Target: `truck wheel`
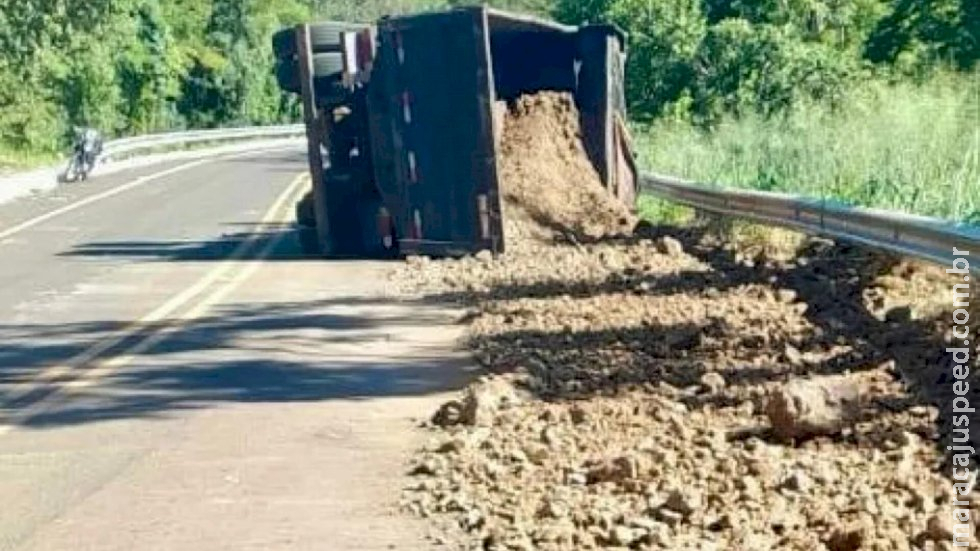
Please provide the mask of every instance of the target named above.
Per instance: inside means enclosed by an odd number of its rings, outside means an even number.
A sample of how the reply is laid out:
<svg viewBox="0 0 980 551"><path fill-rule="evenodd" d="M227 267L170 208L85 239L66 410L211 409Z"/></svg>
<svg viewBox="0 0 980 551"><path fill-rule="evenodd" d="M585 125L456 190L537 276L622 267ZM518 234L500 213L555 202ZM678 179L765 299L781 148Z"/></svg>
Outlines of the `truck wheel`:
<svg viewBox="0 0 980 551"><path fill-rule="evenodd" d="M321 53L313 55L313 73L315 77L331 77L338 76L344 71L344 63L341 53Z"/></svg>
<svg viewBox="0 0 980 551"><path fill-rule="evenodd" d="M313 78L338 78L342 75L344 67L342 56L338 53L314 54L312 62ZM281 87L292 90L300 88L300 72L297 59L285 59L277 61L276 70L276 75Z"/></svg>
<svg viewBox="0 0 980 551"><path fill-rule="evenodd" d="M280 30L273 34L271 41L275 57L280 58L291 58L296 52L296 27L288 27Z"/></svg>
<svg viewBox="0 0 980 551"><path fill-rule="evenodd" d="M310 36L311 46L314 53L341 52L341 34L345 32L354 32L362 30L367 26L344 22L324 22L310 25ZM277 58L286 58L296 55L296 37L295 28L288 28L275 33L272 38L273 49Z"/></svg>
<svg viewBox="0 0 980 551"><path fill-rule="evenodd" d="M341 78L343 70L343 61L340 54L331 53L313 55L313 73L314 89L318 105L327 107L343 103L349 95L349 91L342 85ZM275 71L277 82L283 90L293 93L301 93L300 71L296 60L281 60L277 63Z"/></svg>

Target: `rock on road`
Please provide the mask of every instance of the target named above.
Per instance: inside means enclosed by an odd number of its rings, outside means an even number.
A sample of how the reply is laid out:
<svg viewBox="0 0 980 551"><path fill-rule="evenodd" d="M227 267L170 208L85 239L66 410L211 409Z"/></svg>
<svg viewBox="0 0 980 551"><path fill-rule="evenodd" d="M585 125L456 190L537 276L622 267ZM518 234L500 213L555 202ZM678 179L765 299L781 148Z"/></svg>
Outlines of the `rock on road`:
<svg viewBox="0 0 980 551"><path fill-rule="evenodd" d="M397 513L396 504L408 455L420 442L413 426L465 380L465 359L453 352L453 312L385 299L386 264L361 261L331 262L302 258L292 229L292 204L303 190L304 156L294 148L183 163L161 164L106 176L0 206L0 516L0 550L385 549L425 548L424 526Z"/></svg>

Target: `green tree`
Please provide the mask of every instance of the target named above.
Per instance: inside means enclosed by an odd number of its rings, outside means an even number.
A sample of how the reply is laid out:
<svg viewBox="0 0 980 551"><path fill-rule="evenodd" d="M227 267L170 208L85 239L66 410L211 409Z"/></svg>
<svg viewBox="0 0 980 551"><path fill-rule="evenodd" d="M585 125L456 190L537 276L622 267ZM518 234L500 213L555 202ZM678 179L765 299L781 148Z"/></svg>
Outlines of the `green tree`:
<svg viewBox="0 0 980 551"><path fill-rule="evenodd" d="M149 132L172 127L180 123L173 105L179 91L181 71L179 53L171 33L170 27L158 3L148 0L139 4L131 14L128 44L121 50L118 58L119 84L122 91L123 108L127 121L127 132Z"/></svg>
<svg viewBox="0 0 980 551"><path fill-rule="evenodd" d="M749 111L768 116L787 111L805 100L827 101L839 105L859 70L848 56L820 43L802 41L791 27L768 24L754 25L743 19L727 19L710 28L699 48L695 64L695 77L692 86L694 100L693 113L699 122L710 125L727 113L738 115Z"/></svg>
<svg viewBox="0 0 980 551"><path fill-rule="evenodd" d="M69 0L0 0L0 150L56 151L65 145L73 124L93 124L111 133L131 133L175 128L274 122L296 115L296 101L280 91L274 82L269 37L281 27L316 18L371 22L384 15L452 7L472 0ZM628 31L630 52L626 87L631 108L638 117L679 116L709 126L726 116L750 113L773 117L808 102L840 104L863 78L926 79L948 67L972 71L980 58L980 3L976 0L490 0L495 7L551 16L566 23L611 22Z"/></svg>
<svg viewBox="0 0 980 551"><path fill-rule="evenodd" d="M864 52L866 58L875 63L897 65L900 70L920 72L953 62L959 69L970 70L980 58L980 7L975 0L893 0L889 12L879 20L866 44Z"/></svg>
<svg viewBox="0 0 980 551"><path fill-rule="evenodd" d="M608 18L608 13L614 0L556 0L552 9L552 14L557 20L568 24L597 23L607 22Z"/></svg>
<svg viewBox="0 0 980 551"><path fill-rule="evenodd" d="M693 82L694 74L692 62L707 28L706 21L701 11L700 0L615 0L611 5L607 14L608 20L620 26L628 33L630 40L630 55L627 68L627 95L633 108L639 113L654 115L661 113L669 104L680 99Z"/></svg>

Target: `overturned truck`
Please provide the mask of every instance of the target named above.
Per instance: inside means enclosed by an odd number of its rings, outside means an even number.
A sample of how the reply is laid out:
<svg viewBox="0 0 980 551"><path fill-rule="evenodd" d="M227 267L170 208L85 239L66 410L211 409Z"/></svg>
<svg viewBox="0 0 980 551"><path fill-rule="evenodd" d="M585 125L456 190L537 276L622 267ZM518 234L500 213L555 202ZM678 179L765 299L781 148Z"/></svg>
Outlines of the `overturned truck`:
<svg viewBox="0 0 980 551"><path fill-rule="evenodd" d="M572 93L579 111L585 151L609 193L632 207L636 197L636 171L627 128L623 84L625 52L623 33L611 25L572 27L482 7L469 7L447 11L381 19L375 26L326 21L282 30L273 37L279 85L302 96L313 188L296 207L304 250L328 256L465 255L481 251L504 252L506 247L497 159L506 105L527 94L548 91Z"/></svg>

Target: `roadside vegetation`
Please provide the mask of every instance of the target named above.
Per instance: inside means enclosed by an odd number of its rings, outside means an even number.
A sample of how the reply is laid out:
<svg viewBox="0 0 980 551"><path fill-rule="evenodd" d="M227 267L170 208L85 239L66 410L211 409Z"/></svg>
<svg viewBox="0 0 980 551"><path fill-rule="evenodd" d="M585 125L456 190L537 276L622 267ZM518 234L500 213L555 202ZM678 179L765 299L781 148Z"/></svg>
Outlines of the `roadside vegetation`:
<svg viewBox="0 0 980 551"><path fill-rule="evenodd" d="M853 90L849 101L837 109L809 101L773 119L755 113L740 117L727 117L709 130L670 118L635 127L641 164L646 170L711 184L801 194L816 198L980 223L980 80L946 75L922 85L907 83L889 85L877 82ZM651 216L674 218L683 212L653 200L644 203Z"/></svg>
<svg viewBox="0 0 980 551"><path fill-rule="evenodd" d="M708 182L798 193L975 222L980 216L980 2L969 0L497 0L491 5L553 17L568 23L613 22L630 35L627 97L635 122L642 164L646 169ZM293 120L299 115L294 101L276 89L268 38L278 28L314 17L369 21L382 15L439 8L466 3L458 0L94 0L86 3L57 0L0 0L0 166L27 165L48 159L66 147L74 125L94 125L112 135Z"/></svg>

